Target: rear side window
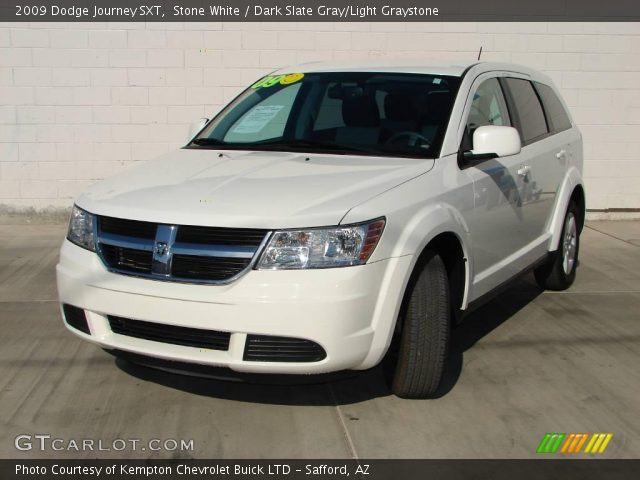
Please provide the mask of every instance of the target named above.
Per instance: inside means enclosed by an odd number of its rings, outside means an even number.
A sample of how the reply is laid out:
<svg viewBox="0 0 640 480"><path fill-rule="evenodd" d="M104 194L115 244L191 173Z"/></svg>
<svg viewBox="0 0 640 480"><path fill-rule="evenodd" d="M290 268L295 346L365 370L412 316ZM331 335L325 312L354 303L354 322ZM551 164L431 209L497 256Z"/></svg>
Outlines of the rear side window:
<svg viewBox="0 0 640 480"><path fill-rule="evenodd" d="M511 78L505 80L511 94L512 99L517 111L518 120L517 124L524 144L530 143L536 139L549 133L545 116L541 103L531 83L526 80Z"/></svg>
<svg viewBox="0 0 640 480"><path fill-rule="evenodd" d="M536 82L535 85L538 92L541 98L547 113L547 117L551 127L555 133L570 129L572 126L568 115L560 100L552 88L546 85Z"/></svg>

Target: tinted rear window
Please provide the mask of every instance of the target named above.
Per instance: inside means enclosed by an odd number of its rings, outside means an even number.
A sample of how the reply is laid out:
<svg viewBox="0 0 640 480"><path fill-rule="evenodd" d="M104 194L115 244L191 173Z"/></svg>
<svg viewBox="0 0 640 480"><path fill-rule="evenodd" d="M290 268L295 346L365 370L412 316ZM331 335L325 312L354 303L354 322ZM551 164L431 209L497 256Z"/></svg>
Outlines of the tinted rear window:
<svg viewBox="0 0 640 480"><path fill-rule="evenodd" d="M560 132L571 128L572 126L568 115L560 100L552 88L546 85L540 83L536 83L535 86L541 98L547 113L547 117L554 132Z"/></svg>
<svg viewBox="0 0 640 480"><path fill-rule="evenodd" d="M506 81L516 108L519 121L520 133L525 144L529 143L537 138L549 133L543 108L531 82L521 79L507 78Z"/></svg>

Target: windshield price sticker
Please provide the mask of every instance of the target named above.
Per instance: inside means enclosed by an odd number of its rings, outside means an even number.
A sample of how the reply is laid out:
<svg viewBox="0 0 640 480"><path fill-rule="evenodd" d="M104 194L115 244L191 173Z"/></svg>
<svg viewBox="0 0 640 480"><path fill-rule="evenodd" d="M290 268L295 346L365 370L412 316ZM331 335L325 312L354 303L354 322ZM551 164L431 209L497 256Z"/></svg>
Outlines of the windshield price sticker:
<svg viewBox="0 0 640 480"><path fill-rule="evenodd" d="M257 106L241 119L241 120L232 131L232 133L239 134L259 133L268 123L272 121L275 117L284 107L283 105L266 105L264 106Z"/></svg>
<svg viewBox="0 0 640 480"><path fill-rule="evenodd" d="M304 77L304 73L290 73L292 74L274 75L270 75L263 78L258 81L251 86L252 89L265 88L271 87L278 84L283 85L289 85L295 83L299 81Z"/></svg>

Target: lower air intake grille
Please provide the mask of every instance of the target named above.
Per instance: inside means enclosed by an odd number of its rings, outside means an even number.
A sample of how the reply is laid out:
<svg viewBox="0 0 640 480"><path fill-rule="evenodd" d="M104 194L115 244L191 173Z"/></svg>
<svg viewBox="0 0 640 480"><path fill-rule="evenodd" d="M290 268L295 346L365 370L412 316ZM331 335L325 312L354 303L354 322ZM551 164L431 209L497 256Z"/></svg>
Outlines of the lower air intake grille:
<svg viewBox="0 0 640 480"><path fill-rule="evenodd" d="M266 336L256 335L247 335L243 360L248 361L277 362L315 362L323 360L326 356L326 352L321 346L314 342L302 339L287 337Z"/></svg>
<svg viewBox="0 0 640 480"><path fill-rule="evenodd" d="M194 328L176 326L152 322L143 321L114 316L108 316L109 323L112 331L117 334L163 343L216 350L228 350L230 337L230 333Z"/></svg>
<svg viewBox="0 0 640 480"><path fill-rule="evenodd" d="M65 319L68 325L82 332L90 335L90 331L86 317L85 311L80 308L66 304L63 304L63 310Z"/></svg>

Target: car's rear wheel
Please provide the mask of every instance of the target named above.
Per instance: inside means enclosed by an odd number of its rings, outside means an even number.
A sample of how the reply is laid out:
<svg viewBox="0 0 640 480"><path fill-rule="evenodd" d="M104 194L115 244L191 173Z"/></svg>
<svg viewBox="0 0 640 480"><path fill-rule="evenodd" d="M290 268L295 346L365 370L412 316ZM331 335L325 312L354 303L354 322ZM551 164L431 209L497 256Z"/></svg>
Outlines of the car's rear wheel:
<svg viewBox="0 0 640 480"><path fill-rule="evenodd" d="M397 353L397 360L391 383L392 393L403 398L429 398L437 396L438 388L441 384L450 341L450 290L445 265L441 257L434 252L429 251L424 254L421 270L409 285L407 295L406 304L401 315L403 316Z"/></svg>
<svg viewBox="0 0 640 480"><path fill-rule="evenodd" d="M579 247L580 243L579 238L580 229L579 224L579 212L576 203L572 201L569 206L566 213L560 240L557 250L551 254L551 258L543 265L537 268L534 272L535 278L539 286L544 289L559 291L569 288L573 283L575 279L578 261Z"/></svg>

